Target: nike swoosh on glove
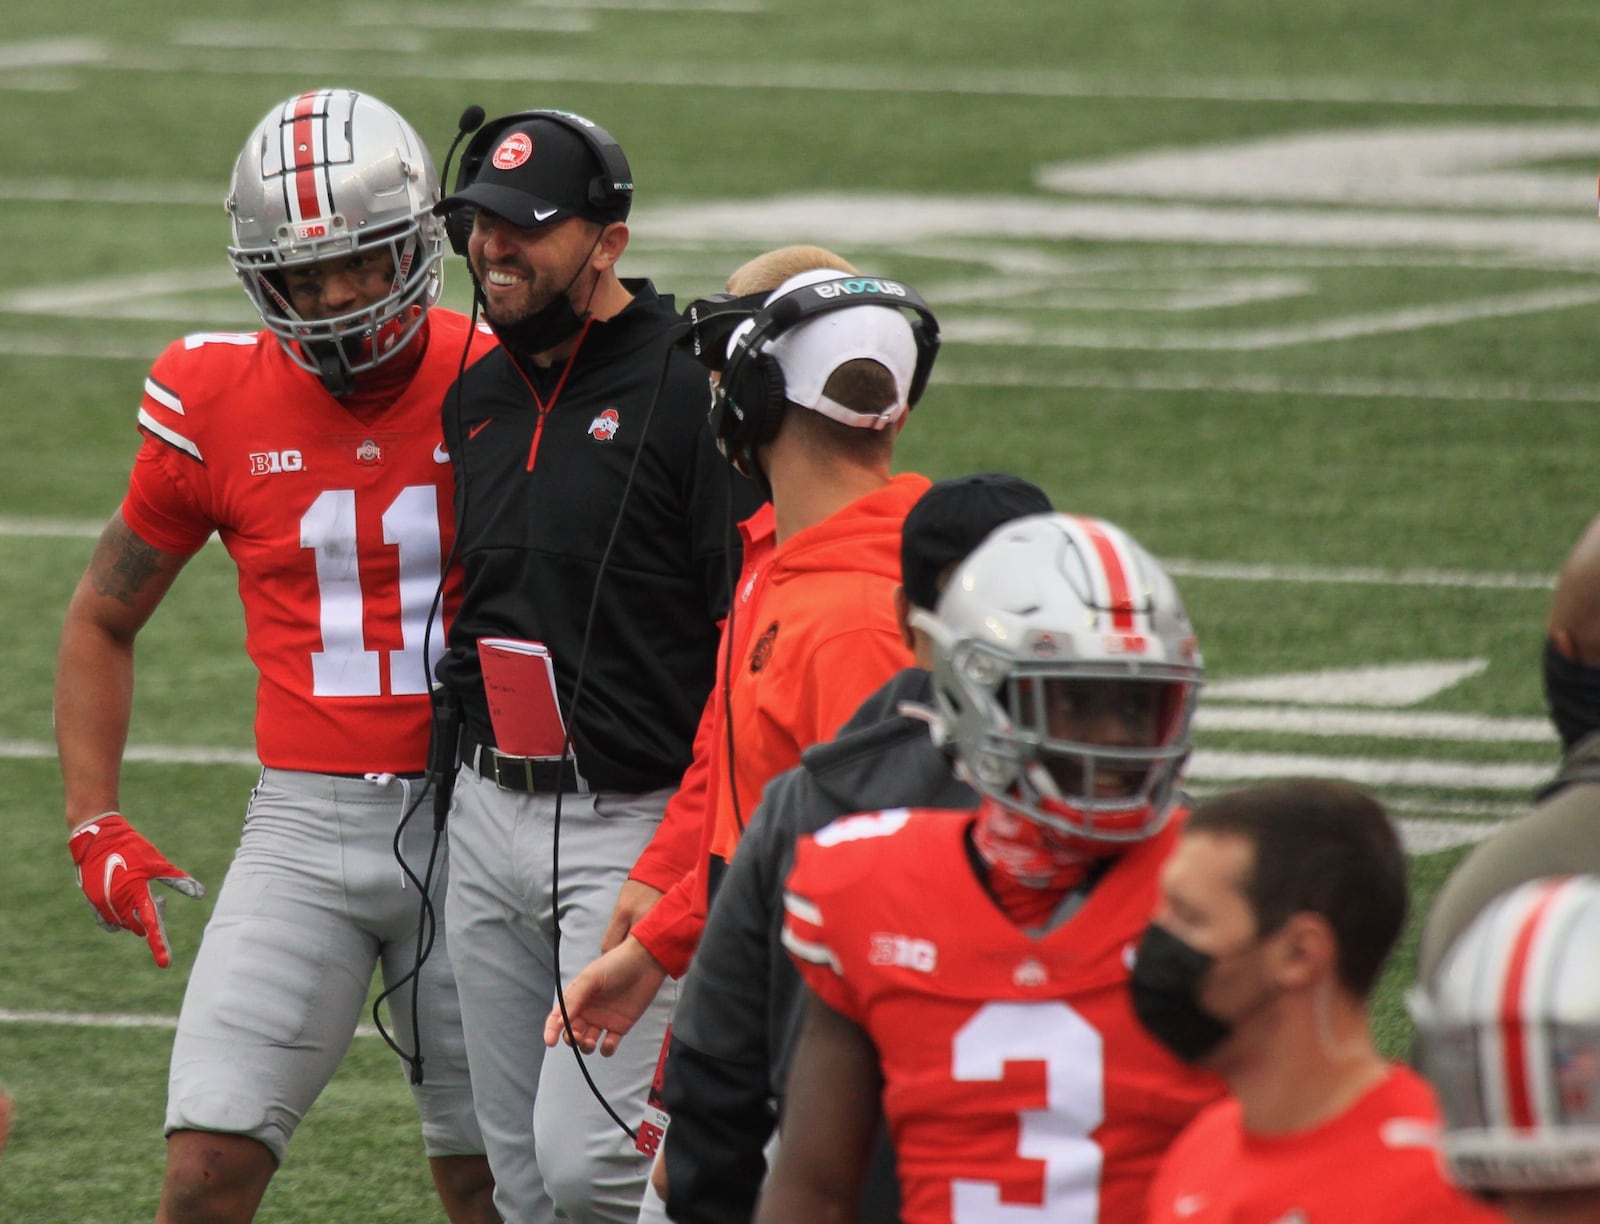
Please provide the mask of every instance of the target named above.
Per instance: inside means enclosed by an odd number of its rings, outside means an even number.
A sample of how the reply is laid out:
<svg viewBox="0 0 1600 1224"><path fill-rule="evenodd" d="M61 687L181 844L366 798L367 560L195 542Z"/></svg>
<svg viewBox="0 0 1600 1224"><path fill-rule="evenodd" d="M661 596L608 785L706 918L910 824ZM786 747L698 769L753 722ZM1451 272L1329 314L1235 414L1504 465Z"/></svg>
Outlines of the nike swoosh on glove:
<svg viewBox="0 0 1600 1224"><path fill-rule="evenodd" d="M169 967L172 958L164 927L164 897L153 897L150 882L160 883L193 900L204 896L204 885L168 861L118 813L107 813L77 827L69 837L69 849L77 870L78 882L99 924L109 931L127 930L146 938L157 967Z"/></svg>

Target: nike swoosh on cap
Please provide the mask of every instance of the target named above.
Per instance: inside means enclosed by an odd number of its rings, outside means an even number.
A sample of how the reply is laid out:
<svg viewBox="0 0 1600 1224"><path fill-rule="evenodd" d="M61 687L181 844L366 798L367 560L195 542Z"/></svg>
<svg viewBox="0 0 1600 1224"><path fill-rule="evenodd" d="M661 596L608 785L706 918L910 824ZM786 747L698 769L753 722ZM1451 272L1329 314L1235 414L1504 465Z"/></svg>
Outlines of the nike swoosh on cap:
<svg viewBox="0 0 1600 1224"><path fill-rule="evenodd" d="M554 207L544 210L536 209L532 212L535 222L543 222L553 217L556 213L560 211L558 207Z"/></svg>

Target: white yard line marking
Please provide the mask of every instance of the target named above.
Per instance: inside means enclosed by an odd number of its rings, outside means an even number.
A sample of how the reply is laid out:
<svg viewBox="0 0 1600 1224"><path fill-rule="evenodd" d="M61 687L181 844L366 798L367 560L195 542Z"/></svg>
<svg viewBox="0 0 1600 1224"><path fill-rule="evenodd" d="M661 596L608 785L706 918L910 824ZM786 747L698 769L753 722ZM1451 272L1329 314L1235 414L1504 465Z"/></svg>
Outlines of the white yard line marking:
<svg viewBox="0 0 1600 1224"><path fill-rule="evenodd" d="M1600 130L1593 123L1505 123L1369 127L1293 133L1193 147L1144 150L1097 160L1057 163L1039 168L1034 181L1049 190L1076 195L1137 197L1145 199L1228 200L1256 204L1272 201L1337 205L1544 210L1565 214L1585 203L1593 193L1589 175L1547 165L1565 159L1587 158L1600 141Z"/></svg>
<svg viewBox="0 0 1600 1224"><path fill-rule="evenodd" d="M1196 780L1236 782L1298 776L1334 777L1366 786L1403 786L1528 792L1551 776L1552 766L1498 763L1472 764L1419 759L1403 760L1199 749L1192 757L1187 770Z"/></svg>
<svg viewBox="0 0 1600 1224"><path fill-rule="evenodd" d="M1488 669L1488 659L1472 658L1461 660L1432 660L1262 674L1217 682L1206 687L1207 702L1221 700L1286 703L1303 706L1351 706L1396 708L1416 705Z"/></svg>
<svg viewBox="0 0 1600 1224"><path fill-rule="evenodd" d="M935 242L999 239L1182 244L1201 247L1272 246L1289 249L1346 248L1355 251L1453 251L1476 257L1488 252L1503 252L1583 271L1600 267L1600 227L1587 218L1516 213L1497 215L1414 209L1342 209L1278 206L1247 207L1144 201L1091 202L1020 196L948 195L859 195L835 191L755 199L641 206L639 227L659 242L671 239L729 243L798 242L824 232L855 249L875 247L902 252Z"/></svg>
<svg viewBox="0 0 1600 1224"><path fill-rule="evenodd" d="M122 758L127 761L161 764L224 764L260 768L259 760L253 749L193 747L165 745L128 746ZM57 755L56 745L46 741L16 740L0 740L0 759L54 759Z"/></svg>
<svg viewBox="0 0 1600 1224"><path fill-rule="evenodd" d="M1552 766L1497 763L1473 764L1421 759L1388 759L1199 749L1191 760L1188 774L1198 782L1222 782L1301 775L1338 777L1371 785L1420 786L1488 790L1529 790L1550 777ZM260 768L253 750L148 745L129 747L125 760L161 764L226 764ZM0 759L53 759L57 753L53 744L43 741L0 740Z"/></svg>
<svg viewBox="0 0 1600 1224"><path fill-rule="evenodd" d="M1093 389L1185 394L1197 392L1280 397L1293 396L1366 399L1498 403L1600 403L1600 386L1392 381L1356 378L1316 378L1172 371L1099 371L1075 369L1056 372L1032 372L990 367L943 367L935 379L936 383L969 386L1006 386L1033 389L1085 390Z"/></svg>
<svg viewBox="0 0 1600 1224"><path fill-rule="evenodd" d="M88 1013L0 1009L0 1024L17 1024L95 1028L176 1030L178 1017L152 1014L122 1013ZM371 1037L380 1035L375 1027L363 1024L357 1027L356 1036Z"/></svg>
<svg viewBox="0 0 1600 1224"><path fill-rule="evenodd" d="M109 53L104 44L94 39L60 38L0 43L0 69L8 72L32 70L51 67L96 65L107 61Z"/></svg>
<svg viewBox="0 0 1600 1224"><path fill-rule="evenodd" d="M1389 739L1505 743L1557 743L1557 738L1548 720L1533 718L1500 718L1472 715L1419 712L1384 712L1366 709L1208 704L1209 697L1202 699L1195 721L1201 731L1241 731L1307 735L1319 737L1377 737Z"/></svg>
<svg viewBox="0 0 1600 1224"><path fill-rule="evenodd" d="M0 537L12 537L46 539L98 539L106 525L104 521L75 520L0 516Z"/></svg>
<svg viewBox="0 0 1600 1224"><path fill-rule="evenodd" d="M1299 345L1411 332L1469 322L1587 306L1600 301L1600 286L1566 286L1431 305L1336 317L1283 326L1237 329L1124 329L1077 328L996 317L953 319L942 331L954 342L1040 348L1088 348L1104 350L1253 352Z"/></svg>
<svg viewBox="0 0 1600 1224"><path fill-rule="evenodd" d="M896 68L878 62L867 66L814 63L765 63L743 66L708 58L680 62L607 60L550 55L441 56L426 55L390 66L405 76L447 80L582 83L615 79L636 84L700 89L781 90L845 93L1179 101L1222 101L1295 104L1314 102L1367 106L1391 102L1420 107L1496 106L1540 110L1600 109L1600 91L1587 86L1474 87L1418 83L1212 78L1099 78L1084 74L1046 70ZM134 49L113 56L106 64L110 69L161 72L312 76L350 71L349 55L255 53L246 57L193 55L176 56L166 49Z"/></svg>
<svg viewBox="0 0 1600 1224"><path fill-rule="evenodd" d="M220 207L227 193L227 182L159 182L119 179L102 180L51 178L19 180L0 177L0 200L120 205Z"/></svg>
<svg viewBox="0 0 1600 1224"><path fill-rule="evenodd" d="M1231 581L1250 581L1363 585L1434 587L1457 589L1554 590L1554 576L1526 573L1502 573L1422 569L1387 570L1369 567L1337 567L1283 566L1268 564L1242 564L1181 559L1162 559L1162 565L1172 576Z"/></svg>
<svg viewBox="0 0 1600 1224"><path fill-rule="evenodd" d="M1502 573L1412 568L1392 571L1373 567L1322 567L1232 563L1164 557L1161 565L1175 576L1226 581L1342 584L1459 589L1550 590L1554 588L1554 576L1524 573ZM97 539L105 527L104 521L0 516L0 536L47 539L66 538Z"/></svg>
<svg viewBox="0 0 1600 1224"><path fill-rule="evenodd" d="M172 37L173 44L182 47L213 48L227 50L290 50L305 43L304 30L260 22L190 22L179 25ZM319 52L380 52L399 55L416 55L426 52L428 45L425 35L413 30L390 28L381 29L337 30L323 26L317 30L316 42ZM579 24L579 31L591 28L586 24Z"/></svg>
<svg viewBox="0 0 1600 1224"><path fill-rule="evenodd" d="M17 333L0 333L0 355L41 358L65 358L77 360L135 360L152 361L164 346L162 342L147 345L124 341L89 341L83 338Z"/></svg>
<svg viewBox="0 0 1600 1224"><path fill-rule="evenodd" d="M13 289L0 295L0 310L34 314L74 316L92 312L91 317L103 317L108 300L147 298L230 287L236 279L225 266L209 267L93 279L41 287Z"/></svg>
<svg viewBox="0 0 1600 1224"><path fill-rule="evenodd" d="M1492 835L1499 826L1495 823L1464 821L1402 819L1397 821L1403 848L1408 855L1425 855L1435 853L1462 845L1475 844Z"/></svg>

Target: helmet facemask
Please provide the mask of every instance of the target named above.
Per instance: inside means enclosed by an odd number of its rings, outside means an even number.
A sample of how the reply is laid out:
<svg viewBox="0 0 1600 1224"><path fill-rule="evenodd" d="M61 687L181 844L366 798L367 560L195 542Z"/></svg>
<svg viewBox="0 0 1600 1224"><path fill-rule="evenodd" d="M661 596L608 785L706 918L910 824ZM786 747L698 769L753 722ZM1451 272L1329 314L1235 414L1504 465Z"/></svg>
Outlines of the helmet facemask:
<svg viewBox="0 0 1600 1224"><path fill-rule="evenodd" d="M1030 673L1021 667L1007 679L1007 705L1027 752L1016 786L1035 818L1059 831L1107 841L1139 840L1157 831L1151 820L1168 808L1180 768L1189 753L1187 732L1195 687L1187 677L1071 674Z"/></svg>
<svg viewBox="0 0 1600 1224"><path fill-rule="evenodd" d="M227 202L235 236L228 255L262 321L298 365L317 375L336 395L349 391L353 376L375 368L402 350L415 337L442 287L443 223L430 212L439 195L438 181L426 149L406 122L378 100L348 91L322 91L293 98L268 113L240 154ZM338 317L303 320L290 304L283 271L353 254L382 250L394 268L389 292L376 302Z"/></svg>

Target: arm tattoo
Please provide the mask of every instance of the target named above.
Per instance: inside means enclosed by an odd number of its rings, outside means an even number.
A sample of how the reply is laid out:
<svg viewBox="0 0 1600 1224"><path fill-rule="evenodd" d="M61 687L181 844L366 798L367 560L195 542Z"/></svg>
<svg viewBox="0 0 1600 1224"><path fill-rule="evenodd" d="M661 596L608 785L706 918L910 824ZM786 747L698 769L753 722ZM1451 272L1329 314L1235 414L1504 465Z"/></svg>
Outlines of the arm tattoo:
<svg viewBox="0 0 1600 1224"><path fill-rule="evenodd" d="M94 567L94 587L97 594L129 605L144 586L160 572L163 554L124 525L119 525L105 533L96 551Z"/></svg>

